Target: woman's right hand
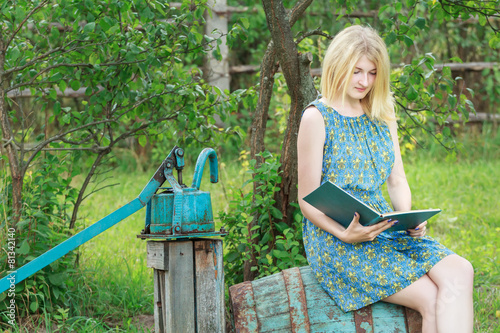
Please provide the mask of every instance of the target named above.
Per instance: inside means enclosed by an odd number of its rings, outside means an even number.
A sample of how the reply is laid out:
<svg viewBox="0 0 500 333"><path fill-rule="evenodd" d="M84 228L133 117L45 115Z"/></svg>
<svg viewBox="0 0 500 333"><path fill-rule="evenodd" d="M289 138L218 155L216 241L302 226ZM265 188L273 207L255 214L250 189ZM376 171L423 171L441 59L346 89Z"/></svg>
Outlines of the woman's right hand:
<svg viewBox="0 0 500 333"><path fill-rule="evenodd" d="M348 243L357 243L369 241L373 241L379 234L388 229L394 225L398 223L398 221L386 220L380 222L376 224L369 226L364 226L359 223L360 214L355 213L354 217L350 224L348 228L343 231L341 237L339 237L343 242Z"/></svg>

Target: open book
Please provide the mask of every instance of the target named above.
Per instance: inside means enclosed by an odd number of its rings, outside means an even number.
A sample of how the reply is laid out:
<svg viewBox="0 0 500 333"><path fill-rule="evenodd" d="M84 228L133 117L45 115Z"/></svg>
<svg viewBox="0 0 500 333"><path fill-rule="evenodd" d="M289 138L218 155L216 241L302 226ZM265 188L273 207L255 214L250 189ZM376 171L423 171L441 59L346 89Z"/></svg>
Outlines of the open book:
<svg viewBox="0 0 500 333"><path fill-rule="evenodd" d="M351 222L356 211L360 216L359 223L365 226L374 224L387 219L397 220L400 222L387 230L393 231L412 229L441 211L440 209L415 210L403 212L399 211L391 212L383 214L375 210L345 191L333 183L329 181L324 183L304 198L303 199L307 202L347 228Z"/></svg>

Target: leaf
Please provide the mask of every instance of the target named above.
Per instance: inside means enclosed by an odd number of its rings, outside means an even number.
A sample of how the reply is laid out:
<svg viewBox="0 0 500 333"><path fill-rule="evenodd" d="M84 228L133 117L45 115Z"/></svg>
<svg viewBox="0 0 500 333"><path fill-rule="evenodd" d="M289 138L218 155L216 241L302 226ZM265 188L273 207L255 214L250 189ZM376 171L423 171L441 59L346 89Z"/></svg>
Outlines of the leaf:
<svg viewBox="0 0 500 333"><path fill-rule="evenodd" d="M63 285L64 282L66 278L66 275L63 273L58 273L56 274L52 274L48 276L49 281L54 285L59 286Z"/></svg>
<svg viewBox="0 0 500 333"><path fill-rule="evenodd" d="M17 47L15 47L9 50L11 52L7 53L9 54L10 61L11 60L15 61L16 60L20 57L21 53Z"/></svg>
<svg viewBox="0 0 500 333"><path fill-rule="evenodd" d="M64 93L67 87L67 85L65 81L63 80L62 80L57 84L59 85L59 89L60 89L62 93Z"/></svg>
<svg viewBox="0 0 500 333"><path fill-rule="evenodd" d="M64 114L62 118L61 119L63 123L68 124L70 123L71 119L71 115L69 114Z"/></svg>
<svg viewBox="0 0 500 333"><path fill-rule="evenodd" d="M49 97L54 100L58 99L57 98L57 94L56 90L52 88L53 89L50 89L49 93Z"/></svg>
<svg viewBox="0 0 500 333"><path fill-rule="evenodd" d="M392 30L385 38L385 42L388 46L392 44L396 41L397 37L397 36Z"/></svg>
<svg viewBox="0 0 500 333"><path fill-rule="evenodd" d="M289 256L288 252L280 250L273 250L273 255L277 258L281 259L286 258L290 257Z"/></svg>
<svg viewBox="0 0 500 333"><path fill-rule="evenodd" d="M276 207L272 206L270 208L271 211L271 215L275 218L279 220L283 219L283 215L281 211L279 211Z"/></svg>
<svg viewBox="0 0 500 333"><path fill-rule="evenodd" d="M455 108L455 107L457 103L457 97L454 95L448 95L448 103L449 103L451 108Z"/></svg>
<svg viewBox="0 0 500 333"><path fill-rule="evenodd" d="M447 77L451 77L452 74L451 69L449 66L445 66L442 68L442 72L443 76Z"/></svg>
<svg viewBox="0 0 500 333"><path fill-rule="evenodd" d="M387 8L391 7L389 5L385 5L381 7L380 6L379 13L378 11L379 17Z"/></svg>
<svg viewBox="0 0 500 333"><path fill-rule="evenodd" d="M409 36L405 35L404 36L404 42L407 47L409 47L413 46L414 43L413 38L412 40Z"/></svg>
<svg viewBox="0 0 500 333"><path fill-rule="evenodd" d="M406 85L408 82L408 77L409 79L408 75L401 75L399 79L400 82Z"/></svg>
<svg viewBox="0 0 500 333"><path fill-rule="evenodd" d="M95 27L95 22L90 22L85 25L83 29L84 33L89 33L94 31Z"/></svg>
<svg viewBox="0 0 500 333"><path fill-rule="evenodd" d="M144 135L140 135L142 136L139 136L138 140L139 144L143 147L145 147L147 143L147 137Z"/></svg>
<svg viewBox="0 0 500 333"><path fill-rule="evenodd" d="M489 42L489 46L493 49L499 49L500 47L500 36L495 35L495 36L490 39Z"/></svg>
<svg viewBox="0 0 500 333"><path fill-rule="evenodd" d="M487 22L487 20L484 16L480 15L479 14L478 21L481 26L485 26Z"/></svg>
<svg viewBox="0 0 500 333"><path fill-rule="evenodd" d="M261 239L259 243L262 245L266 244L270 239L270 237L271 239L270 234L268 230Z"/></svg>
<svg viewBox="0 0 500 333"><path fill-rule="evenodd" d="M26 239L21 245L17 251L18 254L22 254L23 255L28 254L29 250L30 252L30 247L28 242Z"/></svg>
<svg viewBox="0 0 500 333"><path fill-rule="evenodd" d="M89 62L93 65L96 65L98 60L99 60L99 55L96 53L92 53L89 58Z"/></svg>
<svg viewBox="0 0 500 333"><path fill-rule="evenodd" d="M60 114L61 110L61 105L59 101L56 101L54 104L53 112L56 116Z"/></svg>
<svg viewBox="0 0 500 333"><path fill-rule="evenodd" d="M77 80L71 80L70 83L71 88L75 91L79 90L80 88L80 82Z"/></svg>
<svg viewBox="0 0 500 333"><path fill-rule="evenodd" d="M240 253L236 251L233 251L224 256L225 261L227 262L231 262L235 261L239 256L240 258Z"/></svg>
<svg viewBox="0 0 500 333"><path fill-rule="evenodd" d="M241 17L243 18L240 18L242 24L245 29L248 29L250 25L249 20L245 17Z"/></svg>
<svg viewBox="0 0 500 333"><path fill-rule="evenodd" d="M416 26L420 29L424 29L426 24L426 22L425 18L419 17L415 22L415 26Z"/></svg>
<svg viewBox="0 0 500 333"><path fill-rule="evenodd" d="M412 85L407 91L406 94L406 96L409 101L413 101L413 100L417 99L418 95L418 93Z"/></svg>
<svg viewBox="0 0 500 333"><path fill-rule="evenodd" d="M109 20L107 17L99 21L99 25L104 32L107 32L111 26L109 22L107 21Z"/></svg>
<svg viewBox="0 0 500 333"><path fill-rule="evenodd" d="M38 301L37 301L30 303L30 309L33 313L34 312L38 309L39 305Z"/></svg>

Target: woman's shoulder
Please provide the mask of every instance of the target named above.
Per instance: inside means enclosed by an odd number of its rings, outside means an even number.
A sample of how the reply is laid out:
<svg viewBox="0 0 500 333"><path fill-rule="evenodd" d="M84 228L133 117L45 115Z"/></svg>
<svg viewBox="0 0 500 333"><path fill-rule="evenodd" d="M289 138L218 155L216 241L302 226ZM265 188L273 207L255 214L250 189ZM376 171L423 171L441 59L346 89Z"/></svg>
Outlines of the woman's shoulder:
<svg viewBox="0 0 500 333"><path fill-rule="evenodd" d="M306 116L311 117L311 114L316 114L316 117L318 114L323 115L324 109L324 105L321 101L321 95L319 95L316 99L308 104L304 109L302 115L302 117Z"/></svg>
<svg viewBox="0 0 500 333"><path fill-rule="evenodd" d="M324 123L323 115L322 114L318 107L314 105L309 105L303 112L302 116L301 123L305 124L318 125L323 125Z"/></svg>
<svg viewBox="0 0 500 333"><path fill-rule="evenodd" d="M318 134L323 132L324 134L325 128L325 122L322 114L317 106L313 105L308 105L303 112L300 124L300 132L313 134L314 133Z"/></svg>

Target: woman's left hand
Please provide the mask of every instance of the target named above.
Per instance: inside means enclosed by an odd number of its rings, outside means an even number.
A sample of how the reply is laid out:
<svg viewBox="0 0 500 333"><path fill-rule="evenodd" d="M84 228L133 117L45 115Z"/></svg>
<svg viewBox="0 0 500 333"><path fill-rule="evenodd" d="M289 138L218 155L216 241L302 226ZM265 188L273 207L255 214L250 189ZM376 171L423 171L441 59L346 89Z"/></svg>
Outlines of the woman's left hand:
<svg viewBox="0 0 500 333"><path fill-rule="evenodd" d="M424 221L424 222L420 224L414 229L409 229L407 230L407 234L413 237L422 237L426 235L426 229L427 221Z"/></svg>

